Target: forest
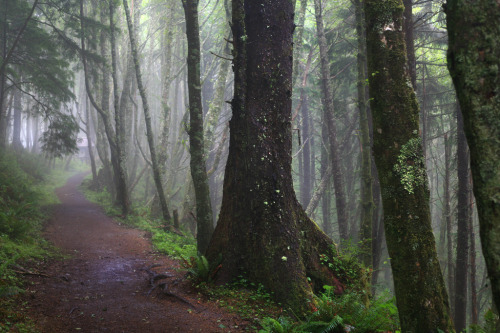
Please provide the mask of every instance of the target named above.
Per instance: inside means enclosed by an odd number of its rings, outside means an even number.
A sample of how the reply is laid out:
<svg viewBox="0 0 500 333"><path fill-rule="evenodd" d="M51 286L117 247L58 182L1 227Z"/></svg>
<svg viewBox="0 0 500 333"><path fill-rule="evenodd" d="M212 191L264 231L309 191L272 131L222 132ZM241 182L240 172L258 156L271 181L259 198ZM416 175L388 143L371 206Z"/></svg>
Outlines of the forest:
<svg viewBox="0 0 500 333"><path fill-rule="evenodd" d="M500 2L489 0L0 0L0 308L0 332L70 332L69 324L88 332L104 331L111 305L101 305L102 322L93 324L83 304L63 308L68 321L45 323L51 300L37 305L47 310L31 312L40 296L53 293L53 303L81 292L70 286L78 273L62 279L69 286L52 288L46 281L72 263L81 275L94 254L109 271L118 264L103 247L130 247L121 266L150 275L149 297L160 288L174 300L162 307L188 306L178 318L211 310L196 310L196 306L215 303L226 312L256 303L261 312L226 321L191 323L196 330L208 332L500 332ZM181 273L159 273L157 261L144 252L150 245ZM197 301L180 292L181 277L203 297ZM124 276L119 283L101 281L116 298L128 280ZM105 331L143 332L145 328L116 323ZM186 326L157 326L151 332L190 331ZM131 310L126 316L132 323L149 322ZM134 231L144 240L126 242ZM85 216L91 208L107 214ZM176 283L156 282L176 275Z"/></svg>

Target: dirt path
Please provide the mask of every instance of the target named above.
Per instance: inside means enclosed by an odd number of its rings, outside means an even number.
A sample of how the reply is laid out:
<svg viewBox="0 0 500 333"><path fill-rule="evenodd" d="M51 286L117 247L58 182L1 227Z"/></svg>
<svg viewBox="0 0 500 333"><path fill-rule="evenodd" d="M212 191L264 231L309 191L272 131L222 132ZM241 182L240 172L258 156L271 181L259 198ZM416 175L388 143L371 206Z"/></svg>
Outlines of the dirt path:
<svg viewBox="0 0 500 333"><path fill-rule="evenodd" d="M55 208L54 215L46 229L45 237L70 256L68 259L49 262L42 270L49 277L35 276L29 278L31 283L25 296L28 303L29 316L33 318L42 332L222 332L236 332L244 330L236 316L226 313L213 304L198 301L197 296L183 280L182 273L175 271L176 262L153 252L144 232L120 226L110 218L106 216L98 206L87 201L77 188L85 175L80 174L70 178L66 185L55 192L63 203ZM176 275L169 280L170 290L189 301L194 308L175 297L162 295L157 289L147 296L150 289L147 273L143 269L156 263L162 264L158 271Z"/></svg>

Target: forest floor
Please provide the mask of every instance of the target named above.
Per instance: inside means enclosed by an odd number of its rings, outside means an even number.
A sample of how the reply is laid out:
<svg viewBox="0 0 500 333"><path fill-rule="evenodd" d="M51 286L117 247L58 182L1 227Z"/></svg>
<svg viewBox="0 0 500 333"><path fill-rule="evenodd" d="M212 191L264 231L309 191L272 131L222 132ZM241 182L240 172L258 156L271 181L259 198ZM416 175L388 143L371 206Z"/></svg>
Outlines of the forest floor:
<svg viewBox="0 0 500 333"><path fill-rule="evenodd" d="M27 290L20 303L41 332L227 332L237 332L244 331L248 323L221 308L217 304L204 300L184 277L185 273L179 270L178 262L155 252L145 232L123 226L106 215L98 205L89 202L77 189L84 177L82 173L69 179L65 186L55 190L62 203L56 206L44 232L45 238L62 251L64 259L50 260L27 275ZM172 276L164 280L170 296L159 288L151 290L149 269L157 274L162 273Z"/></svg>

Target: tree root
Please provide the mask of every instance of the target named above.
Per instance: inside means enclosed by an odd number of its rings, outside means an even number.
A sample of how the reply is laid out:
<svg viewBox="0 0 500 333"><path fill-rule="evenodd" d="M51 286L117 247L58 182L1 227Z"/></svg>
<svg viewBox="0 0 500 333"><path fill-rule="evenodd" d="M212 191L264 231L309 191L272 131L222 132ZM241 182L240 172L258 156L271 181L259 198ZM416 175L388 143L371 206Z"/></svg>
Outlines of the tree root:
<svg viewBox="0 0 500 333"><path fill-rule="evenodd" d="M186 299L170 291L168 287L169 287L168 283L164 281L159 283L158 281L173 277L175 276L168 273L169 272L163 273L158 273L153 270L153 268L162 266L159 264L154 264L142 270L148 273L149 277L149 282L151 289L147 293L148 296L157 288L161 289L161 295L169 296L173 297L195 309L196 307L190 302Z"/></svg>

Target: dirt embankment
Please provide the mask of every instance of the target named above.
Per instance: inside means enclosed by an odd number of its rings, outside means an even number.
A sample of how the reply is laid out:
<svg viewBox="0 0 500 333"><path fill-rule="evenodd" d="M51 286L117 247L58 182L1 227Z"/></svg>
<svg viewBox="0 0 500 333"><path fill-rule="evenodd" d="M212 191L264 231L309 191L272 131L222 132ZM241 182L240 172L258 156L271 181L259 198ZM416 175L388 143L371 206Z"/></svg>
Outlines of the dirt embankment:
<svg viewBox="0 0 500 333"><path fill-rule="evenodd" d="M34 320L41 331L49 333L58 332L236 332L244 330L237 316L225 312L212 303L199 302L197 295L183 278L183 273L175 270L178 266L176 262L154 252L144 232L121 226L103 213L100 207L87 201L77 188L85 175L80 174L70 178L66 185L56 191L62 203L55 208L54 214L45 231L46 238L68 255L68 259L51 261L42 269L45 276L29 276L30 285L25 296L29 315ZM168 273L171 277L165 280L169 290L179 297L166 296L158 288L147 294L151 290L148 274L144 269L158 263L162 266L154 268L159 273Z"/></svg>

